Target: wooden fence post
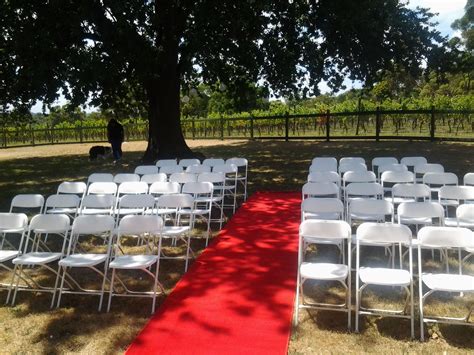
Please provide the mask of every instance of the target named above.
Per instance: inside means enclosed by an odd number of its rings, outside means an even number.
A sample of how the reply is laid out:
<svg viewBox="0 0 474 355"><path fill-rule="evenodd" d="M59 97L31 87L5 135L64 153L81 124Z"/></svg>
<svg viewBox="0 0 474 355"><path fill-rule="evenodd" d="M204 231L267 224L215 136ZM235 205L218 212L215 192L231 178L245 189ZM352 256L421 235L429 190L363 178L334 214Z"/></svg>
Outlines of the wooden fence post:
<svg viewBox="0 0 474 355"><path fill-rule="evenodd" d="M224 140L224 119L222 115L220 118L220 139L223 140Z"/></svg>
<svg viewBox="0 0 474 355"><path fill-rule="evenodd" d="M192 126L192 138L194 141L195 137L195 120L194 115L191 120Z"/></svg>
<svg viewBox="0 0 474 355"><path fill-rule="evenodd" d="M326 113L326 118L325 122L326 130L326 141L329 142L330 140L330 110L327 110Z"/></svg>
<svg viewBox="0 0 474 355"><path fill-rule="evenodd" d="M50 131L51 144L54 144L54 128L52 125Z"/></svg>
<svg viewBox="0 0 474 355"><path fill-rule="evenodd" d="M430 133L430 137L431 141L434 141L435 139L435 128L436 130L435 123L435 108L433 105L431 108L431 117Z"/></svg>
<svg viewBox="0 0 474 355"><path fill-rule="evenodd" d="M6 149L7 145L7 137L6 128L4 125L3 130L3 145Z"/></svg>
<svg viewBox="0 0 474 355"><path fill-rule="evenodd" d="M375 138L377 142L380 140L380 131L381 127L380 122L381 117L380 112L380 108L381 107L377 106L376 111L376 131Z"/></svg>
<svg viewBox="0 0 474 355"><path fill-rule="evenodd" d="M82 121L81 119L79 129L80 143L83 143L83 132Z"/></svg>
<svg viewBox="0 0 474 355"><path fill-rule="evenodd" d="M289 140L289 112L286 112L285 115L285 141L288 142Z"/></svg>
<svg viewBox="0 0 474 355"><path fill-rule="evenodd" d="M252 115L250 117L250 138L253 139L254 139L254 119Z"/></svg>
<svg viewBox="0 0 474 355"><path fill-rule="evenodd" d="M35 146L35 137L33 128L31 124L31 122L29 126L31 136L31 140L32 146Z"/></svg>

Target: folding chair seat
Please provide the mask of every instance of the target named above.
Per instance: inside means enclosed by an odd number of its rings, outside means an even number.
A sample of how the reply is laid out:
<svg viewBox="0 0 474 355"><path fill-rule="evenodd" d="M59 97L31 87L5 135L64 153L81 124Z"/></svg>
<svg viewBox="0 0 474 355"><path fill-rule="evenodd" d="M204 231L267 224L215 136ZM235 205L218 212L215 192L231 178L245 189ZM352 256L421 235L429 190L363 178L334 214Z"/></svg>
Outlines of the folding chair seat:
<svg viewBox="0 0 474 355"><path fill-rule="evenodd" d="M441 227L444 223L444 208L437 202L433 202L428 201L424 202L405 202L400 204L397 209L398 221L399 224L411 225L415 225L417 229L419 225L432 225L436 224L436 219Z"/></svg>
<svg viewBox="0 0 474 355"><path fill-rule="evenodd" d="M390 223L363 223L357 228L356 237L356 303L355 330L359 333L359 319L360 315L367 315L390 316L410 319L411 325L411 337L414 338L414 313L413 290L413 274L412 251L411 245L412 237L411 231L407 226ZM409 263L408 270L404 269L401 264L399 269L384 267L377 267L369 266L361 267L361 245L380 246L384 247L385 243L407 246L409 251ZM399 287L405 290L407 295L405 303L405 307L401 310L396 310L367 308L362 306L362 293L368 286L374 286L386 288L390 286L391 292L389 293L393 294L393 287ZM406 311L409 306L409 312Z"/></svg>
<svg viewBox="0 0 474 355"><path fill-rule="evenodd" d="M338 170L338 162L336 158L332 157L316 157L312 159L312 161L311 166L315 167L314 171L332 171L337 172ZM311 172L311 167L310 170Z"/></svg>
<svg viewBox="0 0 474 355"><path fill-rule="evenodd" d="M162 173L158 173L156 174L146 174L142 176L140 181L146 182L146 183L150 185L154 183L155 182L166 182L167 180L167 175Z"/></svg>
<svg viewBox="0 0 474 355"><path fill-rule="evenodd" d="M303 185L302 192L302 198L303 200L309 197L331 198L335 198L340 199L340 193L338 185L332 182L321 182L315 183L311 182Z"/></svg>
<svg viewBox="0 0 474 355"><path fill-rule="evenodd" d="M182 189L182 185L188 182L196 182L197 180L197 174L192 172L182 172L180 173L174 173L169 177L169 181L172 182L176 182L180 184L180 185Z"/></svg>
<svg viewBox="0 0 474 355"><path fill-rule="evenodd" d="M158 174L159 169L158 168L156 165L139 165L141 166L137 166L134 171L134 174L141 175L141 176L151 174Z"/></svg>
<svg viewBox="0 0 474 355"><path fill-rule="evenodd" d="M213 190L214 188L212 182L188 182L183 185L182 189L182 193L186 194L190 194L194 199L194 206L192 211L193 215L193 223L199 218L203 219L207 225L206 234L206 246L208 245L208 241L210 236L210 225L212 212ZM194 228L194 223L193 225L192 228Z"/></svg>
<svg viewBox="0 0 474 355"><path fill-rule="evenodd" d="M170 220L172 221L172 225L164 225L162 232L162 237L172 239L174 245L178 241L184 242L186 249L186 255L184 256L185 264L185 272L188 270L189 254L193 253L191 248L190 241L193 223L194 198L190 194L179 194L163 195L158 198L156 205L159 210L172 210L176 212L172 214ZM179 257L162 255L161 258L166 259L183 259L183 257Z"/></svg>
<svg viewBox="0 0 474 355"><path fill-rule="evenodd" d="M110 312L112 297L147 297L152 298L152 306L151 313L155 313L157 287L160 287L162 293L165 293L164 288L158 280L159 270L159 258L161 251L161 236L163 225L163 220L158 216L128 215L121 220L117 229L117 238L113 250L114 251L108 268L112 270L109 292L107 311ZM123 292L118 292L115 283L116 275L119 270L140 270L150 277L153 281L152 292L134 291L128 288L121 279L119 285L123 288ZM138 238L145 241L144 248L144 252L140 254L126 254L121 247L122 241L125 237L129 237ZM153 273L151 268L154 266L155 268Z"/></svg>
<svg viewBox="0 0 474 355"><path fill-rule="evenodd" d="M191 165L185 168L187 173L192 173L197 174L205 172L211 172L211 166L207 165L203 165L198 164L194 165Z"/></svg>
<svg viewBox="0 0 474 355"><path fill-rule="evenodd" d="M113 216L97 215L81 215L76 218L73 223L66 256L59 261L61 282L60 280L59 292L57 302L59 308L63 294L74 294L99 295L99 301L98 310L101 311L105 287L109 258L111 254L111 249L115 222ZM101 277L101 287L97 289L86 289L82 287L78 280L68 273L68 269L75 269L73 268L90 269ZM94 246L94 253L86 249L86 247ZM65 288L66 277L71 287ZM103 250L97 250L100 246Z"/></svg>
<svg viewBox="0 0 474 355"><path fill-rule="evenodd" d="M96 195L88 195L84 196L82 203L79 210L79 215L106 215L113 216L115 212L116 201L116 197L113 195L98 194Z"/></svg>
<svg viewBox="0 0 474 355"><path fill-rule="evenodd" d="M348 163L350 164L354 163L361 164L366 164L365 159L361 157L341 157L339 160L339 165Z"/></svg>
<svg viewBox="0 0 474 355"><path fill-rule="evenodd" d="M237 174L238 170L236 166L232 164L225 164L221 165L214 165L211 172L223 173L225 176L225 181L223 195L223 208L232 208L232 213L235 213L236 205L236 201L237 193L236 195L237 183ZM234 202L226 204L225 201L226 197L228 197ZM219 189L219 186L213 188L215 189Z"/></svg>
<svg viewBox="0 0 474 355"><path fill-rule="evenodd" d="M303 308L309 308L340 311L347 312L347 325L350 330L351 324L351 273L350 271L351 259L350 251L348 254L347 263L334 263L311 261L304 261L307 245L321 242L325 244L331 240L335 245L347 243L347 250L351 251L351 228L346 222L342 221L310 220L306 220L301 223L299 231L298 270L297 281L296 300L294 316L294 322L296 326L298 322L299 310ZM305 292L304 285L308 280L331 281L340 283L344 289L345 293L344 302L341 304L332 304L317 302L308 302L305 297Z"/></svg>
<svg viewBox="0 0 474 355"><path fill-rule="evenodd" d="M132 173L119 173L114 176L114 182L119 185L125 182L138 182L140 181L140 177L138 174Z"/></svg>
<svg viewBox="0 0 474 355"><path fill-rule="evenodd" d="M113 182L114 178L113 174L107 173L94 173L88 176L87 185L88 187L91 183L98 182Z"/></svg>
<svg viewBox="0 0 474 355"><path fill-rule="evenodd" d="M438 202L446 208L446 218L445 223L448 223L447 220L449 216L449 207L456 207L461 204L466 203L474 202L474 186L444 186L439 189L438 196Z"/></svg>
<svg viewBox="0 0 474 355"><path fill-rule="evenodd" d="M182 159L180 160L178 165L182 166L184 170L185 169L192 165L199 165L201 164L200 160L195 158L190 158L192 159Z"/></svg>
<svg viewBox="0 0 474 355"><path fill-rule="evenodd" d="M357 172L362 171L367 171L367 166L363 163L353 162L350 162L346 163L340 163L339 166L339 173L342 177L344 174L345 173L351 171Z"/></svg>
<svg viewBox="0 0 474 355"><path fill-rule="evenodd" d="M428 163L427 159L425 157L419 156L411 156L409 157L403 157L400 161L400 163L406 165L409 170L410 171L414 171L414 167L418 165L420 165Z"/></svg>
<svg viewBox="0 0 474 355"><path fill-rule="evenodd" d="M302 221L309 219L338 220L343 220L344 214L344 206L341 200L337 198L322 198L308 197L302 201L301 207Z"/></svg>
<svg viewBox="0 0 474 355"><path fill-rule="evenodd" d="M407 172L408 170L407 166L403 164L385 164L387 165L382 165L378 167L377 175L377 179L379 182L381 178L381 174L384 174L382 173L390 171L397 172Z"/></svg>
<svg viewBox="0 0 474 355"><path fill-rule="evenodd" d="M243 193L239 193L238 190L239 190L237 186L237 192L236 192L238 196L243 196L245 202L247 198L247 189L248 167L248 160L245 158L233 157L235 158L230 158L226 160L225 164L228 165L232 165L232 164L236 166L238 170L237 173L237 182L243 187L244 191Z"/></svg>
<svg viewBox="0 0 474 355"><path fill-rule="evenodd" d="M426 164L420 164L415 166L414 169L415 177L417 182L423 182L423 176L427 173L443 173L444 171L444 167L440 164L428 163Z"/></svg>
<svg viewBox="0 0 474 355"><path fill-rule="evenodd" d="M463 178L463 184L466 186L474 186L474 173L466 173Z"/></svg>
<svg viewBox="0 0 474 355"><path fill-rule="evenodd" d="M18 290L19 291L48 292L52 294L51 309L54 304L55 295L58 284L59 276L59 266L53 265L64 256L66 250L67 238L70 228L70 219L66 214L47 215L43 214L34 216L31 221L23 242L23 248L25 252L12 260L14 266L11 286L14 292L11 304L14 306ZM30 269L35 266L51 271L55 276L54 286L50 286L40 285L41 281L37 278L33 278L33 274ZM61 247L55 247L55 243L47 243L47 240L51 241L52 236L59 236ZM20 287L20 280L25 282L24 287ZM42 238L48 235L48 239ZM76 196L67 196L70 197L78 197Z"/></svg>
<svg viewBox="0 0 474 355"><path fill-rule="evenodd" d="M160 169L165 166L173 166L178 165L176 159L160 159L159 161L158 159L155 165Z"/></svg>
<svg viewBox="0 0 474 355"><path fill-rule="evenodd" d="M223 205L224 201L224 186L226 182L225 173L215 172L209 173L202 173L198 175L198 182L209 182L213 184L213 189L212 204L219 209L219 218L214 218L216 219L211 218L211 223L215 222L219 223L219 228L221 230L224 219L224 215L223 211L224 211Z"/></svg>
<svg viewBox="0 0 474 355"><path fill-rule="evenodd" d="M93 182L88 186L87 195L102 194L116 196L118 189L118 185L114 182Z"/></svg>
<svg viewBox="0 0 474 355"><path fill-rule="evenodd" d="M28 218L26 214L22 213L0 213L0 268L12 273L13 271L8 262L20 255L22 250L22 242L28 226ZM0 288L11 290L11 284L0 283Z"/></svg>
<svg viewBox="0 0 474 355"><path fill-rule="evenodd" d="M336 172L330 171L326 172L313 172L308 175L307 181L310 182L333 182L337 184L340 188L341 183L341 179L340 175Z"/></svg>
<svg viewBox="0 0 474 355"><path fill-rule="evenodd" d="M420 337L423 342L424 338L424 324L434 322L473 325L469 320L472 312L472 308L466 317L458 318L446 316L441 316L431 315L427 318L424 313L426 300L429 296L436 292L451 293L474 293L474 276L466 275L462 275L462 268L460 262L458 274L454 274L439 272L433 272L427 273L423 271L422 248L434 248L457 251L460 256L461 251L473 247L474 235L472 231L466 228L448 227L423 227L418 233L418 257L419 281L420 326Z"/></svg>
<svg viewBox="0 0 474 355"><path fill-rule="evenodd" d="M9 213L20 212L26 212L36 214L36 213L40 214L43 212L44 204L44 197L39 194L19 194L14 196L11 202Z"/></svg>
<svg viewBox="0 0 474 355"><path fill-rule="evenodd" d="M171 174L175 173L179 173L183 172L183 167L176 165L166 165L162 167L161 166L159 172L165 174L169 177Z"/></svg>
<svg viewBox="0 0 474 355"><path fill-rule="evenodd" d="M430 187L433 198L436 198L439 191L441 187L446 186L458 186L458 177L453 173L444 172L442 173L428 173L424 174L423 179L423 183Z"/></svg>
<svg viewBox="0 0 474 355"><path fill-rule="evenodd" d="M372 170L379 178L380 174L378 170L380 166L391 164L397 164L399 163L397 158L393 157L376 157L372 159L371 164Z"/></svg>
<svg viewBox="0 0 474 355"><path fill-rule="evenodd" d="M431 192L428 186L423 184L403 183L396 183L392 188L391 198L386 198L393 203L394 206L404 202L420 202L429 201L431 198Z"/></svg>
<svg viewBox="0 0 474 355"><path fill-rule="evenodd" d="M87 188L87 185L83 182L63 182L58 186L57 193L58 194L72 194L76 195L80 198L82 199L82 198L86 192Z"/></svg>
<svg viewBox="0 0 474 355"><path fill-rule="evenodd" d="M444 221L445 226L456 227L461 227L465 228L474 229L474 204L461 204L456 209L456 217L454 218L446 217Z"/></svg>
<svg viewBox="0 0 474 355"><path fill-rule="evenodd" d="M75 194L69 195L52 195L47 198L45 203L44 214L65 214L73 219L77 216L79 208L81 203L81 199Z"/></svg>
<svg viewBox="0 0 474 355"><path fill-rule="evenodd" d="M414 173L409 171L386 171L380 174L380 182L385 192L392 192L392 189L395 184L413 184L415 181L414 177Z"/></svg>
<svg viewBox="0 0 474 355"><path fill-rule="evenodd" d="M220 158L208 158L203 160L202 165L210 166L212 169L214 166L223 165L225 164L225 160Z"/></svg>

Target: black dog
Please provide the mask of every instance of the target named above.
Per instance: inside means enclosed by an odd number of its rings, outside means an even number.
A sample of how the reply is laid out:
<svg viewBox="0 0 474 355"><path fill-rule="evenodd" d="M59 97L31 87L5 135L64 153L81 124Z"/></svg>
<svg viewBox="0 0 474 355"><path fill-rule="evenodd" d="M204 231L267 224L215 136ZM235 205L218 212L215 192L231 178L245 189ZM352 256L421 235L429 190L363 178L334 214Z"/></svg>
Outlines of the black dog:
<svg viewBox="0 0 474 355"><path fill-rule="evenodd" d="M90 161L97 160L98 158L105 159L111 156L111 148L107 146L94 146L90 148L89 153L89 157Z"/></svg>

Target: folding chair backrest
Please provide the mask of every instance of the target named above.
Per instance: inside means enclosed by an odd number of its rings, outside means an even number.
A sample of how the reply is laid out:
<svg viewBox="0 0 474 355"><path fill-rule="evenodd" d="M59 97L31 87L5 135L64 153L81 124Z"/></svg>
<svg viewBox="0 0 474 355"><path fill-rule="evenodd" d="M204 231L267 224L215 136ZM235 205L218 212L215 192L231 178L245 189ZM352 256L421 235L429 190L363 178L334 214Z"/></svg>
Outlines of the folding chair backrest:
<svg viewBox="0 0 474 355"><path fill-rule="evenodd" d="M417 235L420 247L445 248L467 248L473 246L474 235L472 231L466 228L454 227L440 227L428 226L420 229Z"/></svg>
<svg viewBox="0 0 474 355"><path fill-rule="evenodd" d="M86 195L83 199L81 207L81 211L88 208L100 209L104 209L104 214L111 213L115 205L115 196L108 194L98 194L96 195Z"/></svg>
<svg viewBox="0 0 474 355"><path fill-rule="evenodd" d="M407 245L411 245L412 239L412 233L409 227L405 225L400 224L386 223L381 223L365 222L360 225L357 229L356 234L358 241L362 241L366 243L401 243Z"/></svg>
<svg viewBox="0 0 474 355"><path fill-rule="evenodd" d="M160 167L160 168L159 172L168 175L175 173L183 172L183 168L182 166L174 165L167 165Z"/></svg>
<svg viewBox="0 0 474 355"><path fill-rule="evenodd" d="M474 201L474 186L444 186L440 188L438 193L439 201L446 200L453 200Z"/></svg>
<svg viewBox="0 0 474 355"><path fill-rule="evenodd" d="M335 167L336 169L336 170L333 171L337 171L338 160L334 157L316 157L312 159L312 163L310 164L317 164L321 163L331 165Z"/></svg>
<svg viewBox="0 0 474 355"><path fill-rule="evenodd" d="M205 165L213 167L217 165L223 165L225 164L225 160L220 158L207 158L209 159L205 159L202 163L202 165Z"/></svg>
<svg viewBox="0 0 474 355"><path fill-rule="evenodd" d="M12 213L14 208L25 209L38 209L40 214L43 210L44 204L44 197L39 194L21 194L14 196L11 202L10 209Z"/></svg>
<svg viewBox="0 0 474 355"><path fill-rule="evenodd" d="M449 185L458 185L458 178L456 174L447 172L436 173L434 172L429 172L423 175L423 183L429 186L436 185L442 185L440 186Z"/></svg>
<svg viewBox="0 0 474 355"><path fill-rule="evenodd" d="M390 164L398 164L398 159L394 157L377 157L373 158L371 163L372 167L372 169L375 173L378 168L379 167Z"/></svg>
<svg viewBox="0 0 474 355"><path fill-rule="evenodd" d="M221 172L225 174L237 174L237 172L238 170L236 165L232 164L217 164L219 165L214 165L212 168L212 172Z"/></svg>
<svg viewBox="0 0 474 355"><path fill-rule="evenodd" d="M151 184L149 188L149 193L155 195L171 194L175 194L180 192L180 184L176 182L156 182L152 184Z"/></svg>
<svg viewBox="0 0 474 355"><path fill-rule="evenodd" d="M466 173L463 178L463 184L467 186L474 186L474 173Z"/></svg>
<svg viewBox="0 0 474 355"><path fill-rule="evenodd" d="M327 172L313 172L308 175L308 182L333 182L340 186L341 182L341 178L339 174L337 172L329 171Z"/></svg>
<svg viewBox="0 0 474 355"><path fill-rule="evenodd" d="M427 159L425 157L419 156L413 156L409 157L403 157L400 161L400 163L405 165L409 168L412 168L416 166L416 165L425 164L427 163Z"/></svg>
<svg viewBox="0 0 474 355"><path fill-rule="evenodd" d="M195 159L194 158L190 159L182 159L180 160L178 165L183 166L181 167L186 168L192 165L201 165L201 163L199 159Z"/></svg>
<svg viewBox="0 0 474 355"><path fill-rule="evenodd" d="M474 228L474 204L465 204L458 206L456 210L456 217L458 221L472 223Z"/></svg>
<svg viewBox="0 0 474 355"><path fill-rule="evenodd" d="M427 173L439 173L444 172L444 168L441 164L427 163L425 164L419 164L414 167L414 170L415 174L421 174L423 175Z"/></svg>
<svg viewBox="0 0 474 355"><path fill-rule="evenodd" d="M380 179L383 186L386 183L394 184L401 183L414 183L414 173L409 171L386 171L381 174L381 175Z"/></svg>
<svg viewBox="0 0 474 355"><path fill-rule="evenodd" d="M361 157L341 157L339 161L339 165L349 163L358 163L366 165L365 164L365 159Z"/></svg>
<svg viewBox="0 0 474 355"><path fill-rule="evenodd" d="M162 182L167 181L167 175L162 173L158 173L154 174L146 174L141 177L141 181L148 183L146 184L151 184L155 182Z"/></svg>
<svg viewBox="0 0 474 355"><path fill-rule="evenodd" d="M116 183L114 182L94 182L89 185L87 192L88 195L97 194L103 194L116 195L117 193L118 188Z"/></svg>
<svg viewBox="0 0 474 355"><path fill-rule="evenodd" d="M163 195L159 197L156 204L158 208L192 208L194 203L194 197L189 194L180 193L180 194L167 195Z"/></svg>
<svg viewBox="0 0 474 355"><path fill-rule="evenodd" d="M65 194L67 195L52 195L47 198L45 204L45 208L44 210L47 214L49 209L60 208L78 208L81 202L81 200L78 196L74 194L69 195Z"/></svg>
<svg viewBox="0 0 474 355"><path fill-rule="evenodd" d="M90 234L98 235L104 233L110 233L114 230L115 221L112 216L98 215L92 216L78 216L74 221L72 227L72 235L81 235L85 234L92 235Z"/></svg>
<svg viewBox="0 0 474 355"><path fill-rule="evenodd" d="M149 187L147 183L142 181L128 181L121 183L118 187L118 195L133 194L144 194L148 193Z"/></svg>
<svg viewBox="0 0 474 355"><path fill-rule="evenodd" d="M342 240L351 238L351 229L348 223L344 221L316 220L304 220L300 225L299 231L300 237L305 238L309 238L313 240L313 241L319 239L327 241L328 240Z"/></svg>
<svg viewBox="0 0 474 355"><path fill-rule="evenodd" d="M342 175L347 172L350 171L367 171L367 167L364 163L354 162L348 162L346 163L340 163L339 166L339 174Z"/></svg>
<svg viewBox="0 0 474 355"><path fill-rule="evenodd" d="M40 214L35 216L30 220L29 230L34 231L39 231L42 233L64 233L68 231L70 227L70 219L67 215L63 214Z"/></svg>
<svg viewBox="0 0 474 355"><path fill-rule="evenodd" d="M182 193L186 194L197 195L202 195L211 194L213 191L213 184L209 182L188 182L183 185L182 189Z"/></svg>
<svg viewBox="0 0 474 355"><path fill-rule="evenodd" d="M400 219L401 217L414 218L436 218L440 219L440 223L441 225L444 217L444 210L441 204L437 202L428 202L406 202L402 203L398 206L397 213Z"/></svg>
<svg viewBox="0 0 474 355"><path fill-rule="evenodd" d="M20 232L25 230L28 224L28 218L26 214L22 213L0 213L0 232L5 232L10 230L13 231L18 231Z"/></svg>
<svg viewBox="0 0 474 355"><path fill-rule="evenodd" d="M422 184L408 184L395 184L392 188L392 197L398 197L418 199L430 199L431 193L429 186Z"/></svg>
<svg viewBox="0 0 474 355"><path fill-rule="evenodd" d="M119 200L118 207L119 211L122 208L142 208L144 209L149 208L153 208L155 204L155 199L152 195L146 194L141 194L139 195L128 195L122 196Z"/></svg>
<svg viewBox="0 0 474 355"><path fill-rule="evenodd" d="M83 182L62 182L59 186L58 185L57 194L73 194L77 195L81 197L85 194L87 187L87 185Z"/></svg>
<svg viewBox="0 0 474 355"><path fill-rule="evenodd" d="M374 220L385 219L386 216L390 216L390 217L393 222L394 209L392 203L386 200L360 199L356 199L349 202L348 212L350 216L364 216L364 219L369 219L372 215Z"/></svg>
<svg viewBox="0 0 474 355"><path fill-rule="evenodd" d="M126 173L119 173L114 176L114 181L116 184L120 184L124 182L136 182L140 181L140 177L138 174Z"/></svg>
<svg viewBox="0 0 474 355"><path fill-rule="evenodd" d="M119 236L124 235L128 235L148 233L158 235L161 233L163 225L163 221L160 216L150 215L128 215L123 217L120 221L117 232Z"/></svg>
<svg viewBox="0 0 474 355"><path fill-rule="evenodd" d="M157 174L159 169L158 168L156 165L140 165L135 168L134 173L140 175L153 174Z"/></svg>
<svg viewBox="0 0 474 355"><path fill-rule="evenodd" d="M377 198L382 196L384 192L382 186L378 183L351 183L346 186L345 194L347 198L355 196L370 197L377 197Z"/></svg>
<svg viewBox="0 0 474 355"><path fill-rule="evenodd" d="M309 169L310 172L314 172L321 171L319 172L328 171L332 171L337 172L338 170L338 165L336 160L334 161L328 160L324 160L322 161L313 161Z"/></svg>
<svg viewBox="0 0 474 355"><path fill-rule="evenodd" d="M233 157L235 158L230 158L225 161L226 164L233 164L237 166L238 168L242 167L246 167L247 169L248 164L248 160L245 158Z"/></svg>
<svg viewBox="0 0 474 355"><path fill-rule="evenodd" d="M341 200L334 198L319 198L309 197L302 201L301 207L302 213L302 220L306 219L306 214L315 214L328 215L333 214L338 217L334 219L342 219L344 210L344 206ZM329 219L328 217L323 219Z"/></svg>
<svg viewBox="0 0 474 355"><path fill-rule="evenodd" d="M379 166L378 171L378 176L380 179L381 174L385 172L391 171L396 172L407 172L408 170L407 166L403 164L387 164Z"/></svg>
<svg viewBox="0 0 474 355"><path fill-rule="evenodd" d="M339 198L339 192L340 190L337 184L332 182L309 182L304 184L302 190L303 199L310 197L330 197L328 198L334 197Z"/></svg>
<svg viewBox="0 0 474 355"><path fill-rule="evenodd" d="M169 181L172 182L176 182L182 184L189 182L193 182L197 181L197 174L190 172L183 172L179 173L174 173L169 177Z"/></svg>
<svg viewBox="0 0 474 355"><path fill-rule="evenodd" d="M376 182L376 177L374 172L370 171L349 171L345 173L344 174L342 179L343 179L344 186L348 184L349 183L372 183Z"/></svg>
<svg viewBox="0 0 474 355"><path fill-rule="evenodd" d="M210 172L211 170L211 166L207 165L194 164L186 167L186 172L191 173L197 173Z"/></svg>
<svg viewBox="0 0 474 355"><path fill-rule="evenodd" d="M172 166L177 165L177 163L176 159L161 159L156 162L156 166L159 168L161 168L165 166Z"/></svg>
<svg viewBox="0 0 474 355"><path fill-rule="evenodd" d="M94 173L90 175L88 179L87 184L88 185L95 182L113 182L114 178L114 177L112 174L108 173Z"/></svg>

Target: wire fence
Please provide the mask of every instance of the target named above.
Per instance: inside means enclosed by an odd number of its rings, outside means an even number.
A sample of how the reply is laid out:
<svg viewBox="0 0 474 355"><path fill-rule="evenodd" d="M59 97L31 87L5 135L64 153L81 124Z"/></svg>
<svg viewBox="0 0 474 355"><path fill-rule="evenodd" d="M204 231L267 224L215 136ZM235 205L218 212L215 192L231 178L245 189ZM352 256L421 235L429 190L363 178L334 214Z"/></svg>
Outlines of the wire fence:
<svg viewBox="0 0 474 355"><path fill-rule="evenodd" d="M384 140L392 139L411 140L431 140L474 141L474 110L432 110L384 110L348 112L322 112L311 114L293 114L287 113L282 115L210 118L183 118L181 122L183 134L188 139L282 139L287 141L297 139L329 140L348 139L363 139ZM43 128L36 128L32 126L20 127L4 127L0 137L0 146L4 148L13 147L52 144L106 142L107 138L107 127ZM126 141L146 140L148 135L148 125L144 123L135 123L124 126Z"/></svg>

